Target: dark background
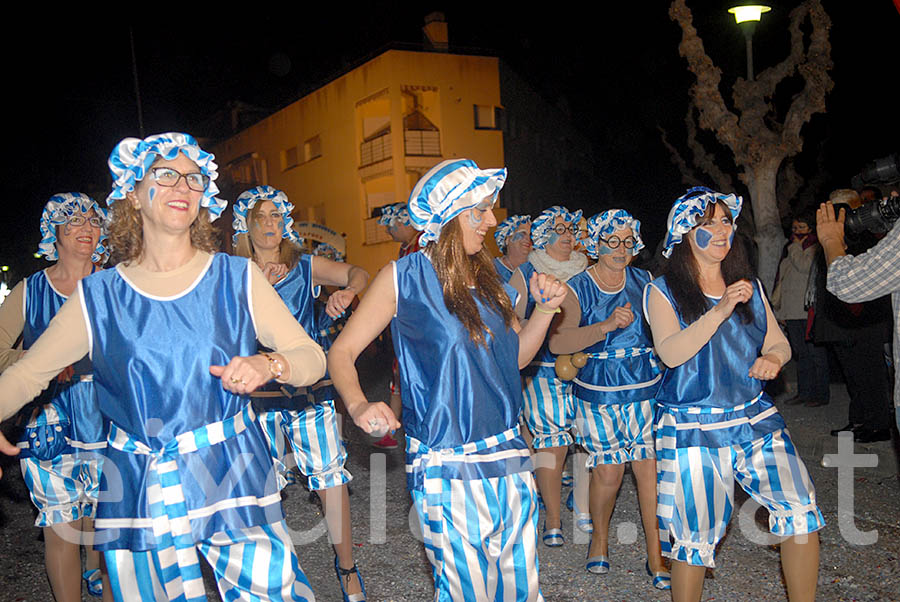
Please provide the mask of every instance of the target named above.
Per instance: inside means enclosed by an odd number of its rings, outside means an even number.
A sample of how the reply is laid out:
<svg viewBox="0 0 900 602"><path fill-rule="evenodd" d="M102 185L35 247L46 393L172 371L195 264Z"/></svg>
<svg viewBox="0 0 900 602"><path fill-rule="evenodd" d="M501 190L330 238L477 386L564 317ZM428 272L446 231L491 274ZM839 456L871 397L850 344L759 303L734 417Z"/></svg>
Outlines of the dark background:
<svg viewBox="0 0 900 602"><path fill-rule="evenodd" d="M441 4L378 2L363 5L332 3L315 8L300 2L282 7L241 5L229 10L213 4L198 8L146 4L129 20L119 11L64 14L48 11L7 23L2 40L6 104L4 179L5 204L0 235L0 264L11 264L22 276L41 265L31 258L39 240L38 222L43 205L54 192L81 190L102 201L109 190L108 153L122 137L139 135L129 36L133 31L146 135L167 131L194 131L231 99L274 110L282 107L395 42L421 43L423 17L434 9L446 13L451 47L498 55L547 98L566 110L593 142L599 176L615 198L597 198L596 212L626 198L641 205L650 248L661 233L668 207L685 187L661 142L658 126L664 127L676 145L683 139L688 87L693 80L677 50L682 31L668 18L668 1L652 0L643 2L595 3L579 8L573 3L541 3L536 11L523 4L458 2ZM797 164L808 178L819 173L823 188L848 187L850 178L871 162L899 149L900 16L891 0L825 0L830 17L834 88L827 99L827 114L817 115L805 129L807 145ZM730 84L745 73L744 39L723 2L689 1L698 30L713 61L723 70L723 94L730 101ZM754 38L756 73L784 59L788 49L787 19L794 2L779 2L763 19ZM738 181L727 153L720 159Z"/></svg>

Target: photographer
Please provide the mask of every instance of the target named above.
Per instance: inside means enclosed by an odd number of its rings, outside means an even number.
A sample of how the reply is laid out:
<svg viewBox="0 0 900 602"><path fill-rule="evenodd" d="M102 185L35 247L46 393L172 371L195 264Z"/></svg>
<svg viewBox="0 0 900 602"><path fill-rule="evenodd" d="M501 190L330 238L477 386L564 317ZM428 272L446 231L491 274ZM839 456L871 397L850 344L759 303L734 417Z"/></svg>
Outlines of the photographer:
<svg viewBox="0 0 900 602"><path fill-rule="evenodd" d="M846 255L844 235L845 212L842 208L836 217L832 205L829 201L821 205L817 212L817 228L819 241L823 248L828 269L827 276L827 289L845 302L866 302L891 294L892 299L893 329L893 363L895 368L893 396L896 416L900 428L900 372L897 368L900 356L900 279L900 221L896 222L885 237L866 252L855 256Z"/></svg>

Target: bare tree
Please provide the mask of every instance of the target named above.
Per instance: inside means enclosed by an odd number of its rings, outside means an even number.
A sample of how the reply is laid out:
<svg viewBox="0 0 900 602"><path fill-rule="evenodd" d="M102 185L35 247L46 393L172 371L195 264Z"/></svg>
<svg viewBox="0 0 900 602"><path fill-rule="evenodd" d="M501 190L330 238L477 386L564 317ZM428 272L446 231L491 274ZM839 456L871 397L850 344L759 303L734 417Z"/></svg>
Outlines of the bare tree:
<svg viewBox="0 0 900 602"><path fill-rule="evenodd" d="M718 141L731 150L735 163L741 171L739 178L748 188L756 230L759 272L763 283L771 290L784 239L781 226L776 190L778 172L785 160L801 151L803 145L802 128L814 114L825 111L825 97L834 85L828 73L832 66L829 33L831 21L819 0L806 0L790 13L791 50L789 56L780 63L763 71L755 80L737 79L733 87L733 110L727 106L720 91L721 71L706 54L702 41L693 25L693 15L684 0L673 0L669 16L680 25L683 35L678 51L687 61L690 70L697 78L690 90L691 115L696 108L698 126L714 133ZM782 119L777 113L773 99L778 83L794 75L803 79L803 87L792 99ZM807 44L803 27L809 21Z"/></svg>

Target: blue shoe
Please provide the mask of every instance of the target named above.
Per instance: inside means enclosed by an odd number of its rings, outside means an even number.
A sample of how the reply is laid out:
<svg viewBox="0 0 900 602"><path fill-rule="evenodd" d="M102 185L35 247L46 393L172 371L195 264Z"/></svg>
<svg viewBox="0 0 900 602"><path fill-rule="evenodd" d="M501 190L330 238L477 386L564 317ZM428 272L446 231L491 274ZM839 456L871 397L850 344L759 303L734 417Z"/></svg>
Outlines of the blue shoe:
<svg viewBox="0 0 900 602"><path fill-rule="evenodd" d="M652 584L654 588L661 590L671 590L671 576L669 572L662 571L660 572L652 572L649 566L649 561L646 561L645 565L645 569L648 575L652 577Z"/></svg>
<svg viewBox="0 0 900 602"><path fill-rule="evenodd" d="M586 512L581 512L574 500L574 489L569 494L566 501L566 508L574 512L574 518L575 526L584 533L592 534L593 530L592 520L590 514Z"/></svg>
<svg viewBox="0 0 900 602"><path fill-rule="evenodd" d="M545 546L550 547L560 547L564 545L565 539L561 528L547 529L545 523L543 530L542 540Z"/></svg>
<svg viewBox="0 0 900 602"><path fill-rule="evenodd" d="M86 585L89 594L96 597L102 596L103 589L101 573L99 569L90 569L83 573L82 578Z"/></svg>
<svg viewBox="0 0 900 602"><path fill-rule="evenodd" d="M588 557L586 564L586 570L591 573L596 574L607 574L610 570L610 562L608 556L598 555L600 556Z"/></svg>
<svg viewBox="0 0 900 602"><path fill-rule="evenodd" d="M351 569L346 569L339 566L339 562L337 556L335 556L335 569L341 589L343 598L343 602L366 602L366 593L365 586L356 564ZM355 573L359 581L361 589L361 593L352 594L348 594L345 588L344 579Z"/></svg>

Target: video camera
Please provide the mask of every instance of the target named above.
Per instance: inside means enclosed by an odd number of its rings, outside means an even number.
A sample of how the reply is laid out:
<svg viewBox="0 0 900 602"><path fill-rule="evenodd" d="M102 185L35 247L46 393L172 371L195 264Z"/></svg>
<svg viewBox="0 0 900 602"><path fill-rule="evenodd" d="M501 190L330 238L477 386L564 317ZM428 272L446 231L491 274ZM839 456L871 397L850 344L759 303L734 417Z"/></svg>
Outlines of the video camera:
<svg viewBox="0 0 900 602"><path fill-rule="evenodd" d="M888 198L868 203L854 210L847 212L845 225L848 230L854 233L866 231L877 233L883 233L889 231L900 216L900 197L890 197ZM897 154L893 154L875 161L851 179L851 186L857 190L867 185L880 186L895 184L900 182L900 162Z"/></svg>

